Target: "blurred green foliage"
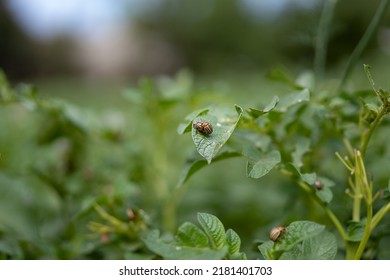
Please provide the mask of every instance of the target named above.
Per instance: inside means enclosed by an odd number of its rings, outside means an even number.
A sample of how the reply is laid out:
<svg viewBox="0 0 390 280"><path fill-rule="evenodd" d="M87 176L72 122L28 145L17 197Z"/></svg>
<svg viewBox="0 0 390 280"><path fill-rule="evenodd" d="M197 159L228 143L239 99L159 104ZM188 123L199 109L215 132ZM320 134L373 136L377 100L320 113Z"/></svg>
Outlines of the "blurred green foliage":
<svg viewBox="0 0 390 280"><path fill-rule="evenodd" d="M250 259L260 257L255 245L263 242L270 227L279 224L287 224L296 220L314 220L331 228L331 224L321 209L296 186L296 182L270 171L281 164L292 176L311 186L318 177L309 174L314 170L322 177L323 188L316 194L320 200L330 205L339 220L345 223L351 219L347 210L349 199L344 193L346 172L334 172L340 164L333 152L344 151L342 138L346 136L354 147L360 142L356 123L359 116L370 122L370 113L378 107L368 91L357 93L368 102L363 115L359 113L360 101L347 92L329 99L329 92L325 91L312 99L307 88L296 90L312 83L301 77L286 83L296 91L272 99L245 110L238 106L232 110L209 104L204 101L220 102L220 92L198 89L190 72L182 71L173 78L162 77L156 80L142 79L138 87L126 89L123 93L124 109L106 110L83 109L61 100L41 97L35 88L27 85L10 86L3 73L1 79L1 166L0 180L1 200L1 250L3 258L37 259L92 259L155 258L155 253L163 257L171 247L166 241L172 239L181 223L194 220L195 212L211 212L241 237L242 249ZM387 126L381 126L372 140L366 162L375 172L376 191L387 193L388 173L386 166L388 150L383 144L388 131ZM208 105L209 110L198 110L187 118L191 129L193 119L214 119L214 131L211 138L193 131L193 140L200 153L189 147L191 140L179 136L176 132L188 132L188 124L179 124L188 112ZM387 236L386 231L388 216L374 233L367 258L381 258L387 250L383 243ZM351 223L355 227L348 230L353 240L361 238L361 224ZM287 73L274 72L273 78L286 81ZM217 141L217 149L208 150L207 141ZM156 229L162 232L160 241L156 240ZM187 225L181 230L193 232L193 227ZM320 105L325 101L330 101L331 107ZM205 250L206 254L211 258L215 252ZM181 257L191 258L191 250ZM248 160L247 168L245 177L245 159ZM207 169L207 160L213 164ZM153 250L153 244L162 248ZM342 249L336 257L342 258ZM297 251L295 257L304 256ZM202 162L201 155L207 159Z"/></svg>
<svg viewBox="0 0 390 280"><path fill-rule="evenodd" d="M191 68L208 73L230 69L265 69L275 66L275 62L288 65L293 68L299 70L312 67L315 51L315 45L318 38L318 25L322 7L325 1L314 1L310 4L300 6L297 2L289 1L284 9L272 16L272 8L269 12L252 1L230 0L204 0L200 1L180 0L164 0L159 2L158 8L147 9L135 19L143 31L158 34L174 44L183 55ZM350 1L336 1L337 5L329 32L329 50L326 63L333 67L338 65L346 58L359 41L379 4L379 0L369 2L362 0L353 2L353 9ZM378 51L378 43L373 39L367 49ZM386 15L383 20L385 27L390 21L390 16Z"/></svg>
<svg viewBox="0 0 390 280"><path fill-rule="evenodd" d="M245 173L238 172L221 177L225 169L241 165L241 161L222 163L217 171L205 171L191 181L181 200L173 203L172 196L178 184L185 159L193 150L188 150L190 139L180 138L176 131L182 115L209 102L222 100L221 92L194 87L192 74L183 70L174 79L163 77L155 81L143 79L138 87L125 90L122 96L122 109L82 109L75 105L62 100L40 96L35 88L27 85L10 86L3 73L1 85L1 132L0 136L1 170L1 234L3 258L38 259L119 258L141 258L147 250L139 241L138 233L149 227L165 229L165 232L174 232L179 223L194 219L194 212L205 210L223 214L227 226L237 223L242 236L251 236L263 221L269 221L273 217L261 218L264 205L248 198L255 197L279 196L276 189L266 191L253 188L256 183L245 178ZM244 221L241 214L258 209ZM227 198L225 202L218 200L221 195ZM283 200L273 206L278 207ZM248 241L244 246L252 245Z"/></svg>

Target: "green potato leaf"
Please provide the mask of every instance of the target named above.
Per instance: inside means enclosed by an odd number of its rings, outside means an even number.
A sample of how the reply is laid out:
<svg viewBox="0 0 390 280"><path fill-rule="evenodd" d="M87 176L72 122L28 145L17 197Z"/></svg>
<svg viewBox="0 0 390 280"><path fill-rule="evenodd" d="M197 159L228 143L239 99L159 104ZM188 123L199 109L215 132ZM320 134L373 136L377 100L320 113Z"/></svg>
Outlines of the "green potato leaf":
<svg viewBox="0 0 390 280"><path fill-rule="evenodd" d="M148 249L158 255L164 258L164 259L183 260L199 259L200 260L215 260L222 259L226 255L227 251L227 247L222 247L218 250L205 247L193 247L180 245L175 242L167 242L161 239L159 235L160 235L158 230L152 230L145 234L145 235L142 239Z"/></svg>
<svg viewBox="0 0 390 280"><path fill-rule="evenodd" d="M309 101L310 99L310 94L309 90L306 88L304 89L299 91L295 91L289 94L282 98L281 98L279 102L274 110L280 112L286 112L288 108L297 104L298 104Z"/></svg>
<svg viewBox="0 0 390 280"><path fill-rule="evenodd" d="M256 179L264 176L270 172L275 166L281 162L281 156L279 151L273 150L265 154L256 149L252 148L249 148L244 151L244 154L250 159L248 159L246 171L247 171L247 177Z"/></svg>
<svg viewBox="0 0 390 280"><path fill-rule="evenodd" d="M246 110L250 116L256 119L257 118L271 111L275 108L279 101L279 98L276 96L274 96L270 103L262 110L251 108L249 108Z"/></svg>
<svg viewBox="0 0 390 280"><path fill-rule="evenodd" d="M178 188L182 186L185 183L198 171L204 167L208 165L208 164L207 160L203 159L198 159L188 164L183 170L178 182L177 186ZM229 158L241 156L241 154L237 152L229 151L225 151L213 158L211 163L217 162Z"/></svg>
<svg viewBox="0 0 390 280"><path fill-rule="evenodd" d="M241 241L239 236L238 235L234 230L230 229L229 228L226 232L226 243L228 247L228 253L233 255L234 254L239 253L241 245Z"/></svg>
<svg viewBox="0 0 390 280"><path fill-rule="evenodd" d="M176 234L177 239L181 244L192 247L207 247L208 245L208 238L204 232L195 225L194 224L189 222L184 222L179 228L177 233Z"/></svg>
<svg viewBox="0 0 390 280"><path fill-rule="evenodd" d="M223 247L225 244L226 236L224 227L220 220L215 216L207 213L198 213L198 221L209 238L212 246L212 248L218 249Z"/></svg>
<svg viewBox="0 0 390 280"><path fill-rule="evenodd" d="M192 135L193 141L199 154L210 164L212 160L218 153L222 147L223 147L234 131L238 122L241 117L243 111L241 107L235 105L235 111L231 108L225 107L218 107L210 109L208 112L200 117L196 117L193 121L205 121L209 122L213 127L213 132L209 136L199 132L194 128L192 128ZM183 128L181 126L181 131ZM184 131L186 131L185 127Z"/></svg>
<svg viewBox="0 0 390 280"><path fill-rule="evenodd" d="M268 241L261 244L258 248L265 259L333 259L337 252L337 243L335 237L332 233L325 231L325 226L309 221L295 221L286 227L284 231L276 242L272 241Z"/></svg>

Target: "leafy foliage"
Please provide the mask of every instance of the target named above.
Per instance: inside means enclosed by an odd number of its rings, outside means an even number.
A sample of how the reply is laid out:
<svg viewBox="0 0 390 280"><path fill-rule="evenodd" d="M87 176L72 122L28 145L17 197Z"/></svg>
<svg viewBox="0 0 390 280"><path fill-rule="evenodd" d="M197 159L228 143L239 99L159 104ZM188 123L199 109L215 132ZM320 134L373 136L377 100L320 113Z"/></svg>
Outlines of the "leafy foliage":
<svg viewBox="0 0 390 280"><path fill-rule="evenodd" d="M159 255L165 259L246 259L245 253L240 252L241 239L232 229L228 229L226 232L222 223L218 218L213 215L205 213L198 213L198 221L202 229L189 222L184 223L179 227L174 239L167 242L160 237L157 230L148 232L143 239L147 247L153 252Z"/></svg>
<svg viewBox="0 0 390 280"><path fill-rule="evenodd" d="M310 89L304 88L290 93L282 98L274 97L270 103L262 110L250 108L239 112L246 112L241 121L233 127L237 132L231 138L238 137L230 141L224 141L220 143L219 150L224 145L225 150L229 151L229 155L241 155L247 159L247 177L257 179L266 175L272 170L276 168L293 180L320 205L336 227L345 243L348 258L360 258L365 246L372 231L373 221L375 227L388 211L388 204L384 206L374 215L372 208L374 202L380 194L373 195L373 182L368 179L363 158L365 152L373 131L388 113L389 92L376 89L367 65L365 67L367 75L375 93L382 105L378 107L368 103L364 103L362 107L363 112L354 116L359 122L360 139L352 136L351 131L341 122L334 121L341 118L349 119L351 115L347 118L343 110L335 110L333 101L342 102L344 106L353 106L347 98L342 101L336 95L333 100L330 96L319 95L313 101L310 97ZM336 240L334 236L328 232L318 235L325 228L311 224L300 222L298 227L293 223L287 228L284 240L273 245L268 242L260 246L260 250L265 258L276 259L283 258L298 259L313 258L326 259L335 257L337 251ZM320 154L316 154L325 148L324 144L331 139L331 135L339 135L347 150L355 159L350 160L347 155L344 159L336 153L346 167L351 171L352 177L349 181L350 186L349 193L354 201L352 221L347 232L328 206L333 200L334 195L331 189L335 184L333 180L327 178L335 176L314 163ZM218 158L218 153L205 153L209 140L206 135L197 136L196 131L193 135L193 141L197 149L202 156L209 156L210 162L213 157ZM367 220L364 224L360 223L360 205L363 201L367 205ZM186 173L184 182L198 170L206 164L195 162L191 171ZM217 121L212 115L204 114L203 119L213 124ZM350 241L361 243L357 249L349 245ZM259 133L257 137L249 134L248 130ZM220 160L229 157L220 153ZM325 248L321 247L318 242L324 242ZM358 144L360 150L351 147ZM331 144L327 149L335 149ZM196 113L191 115L196 119ZM331 122L335 126L328 126Z"/></svg>
<svg viewBox="0 0 390 280"><path fill-rule="evenodd" d="M332 233L325 231L325 227L310 221L296 221L287 226L282 235L276 242L272 241L267 241L258 247L265 259L333 259L337 252L337 242L335 237Z"/></svg>

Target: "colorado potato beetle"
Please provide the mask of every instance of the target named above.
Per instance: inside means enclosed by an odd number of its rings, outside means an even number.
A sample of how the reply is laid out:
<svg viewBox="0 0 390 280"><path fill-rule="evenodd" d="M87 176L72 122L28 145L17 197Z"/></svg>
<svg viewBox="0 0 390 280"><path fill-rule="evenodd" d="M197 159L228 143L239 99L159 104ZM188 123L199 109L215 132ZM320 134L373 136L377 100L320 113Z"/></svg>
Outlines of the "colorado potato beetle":
<svg viewBox="0 0 390 280"><path fill-rule="evenodd" d="M285 227L283 226L278 226L273 228L272 228L270 232L269 237L272 241L277 242L281 236L284 232L285 231Z"/></svg>
<svg viewBox="0 0 390 280"><path fill-rule="evenodd" d="M194 120L193 125L193 127L199 132L206 135L210 135L213 131L213 127L212 127L211 123L207 122L208 121L196 122Z"/></svg>

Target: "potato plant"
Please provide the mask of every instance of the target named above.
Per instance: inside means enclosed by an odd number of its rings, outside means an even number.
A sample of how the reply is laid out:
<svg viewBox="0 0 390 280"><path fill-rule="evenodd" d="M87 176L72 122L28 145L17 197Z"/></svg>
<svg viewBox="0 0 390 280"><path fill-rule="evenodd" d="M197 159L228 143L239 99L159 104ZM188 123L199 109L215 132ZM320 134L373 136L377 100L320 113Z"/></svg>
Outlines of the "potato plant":
<svg viewBox="0 0 390 280"><path fill-rule="evenodd" d="M381 184L389 179L387 173L375 174L376 182L366 171L366 153L387 150L385 141L376 144L375 149L368 149L371 138L390 111L389 98L390 92L376 88L367 64L365 70L373 89L359 100L354 100L353 95L345 94L332 96L330 92L324 92L316 96L314 91L297 84L294 86L300 89L293 91L282 98L274 97L270 103L261 108L248 108L244 109L237 105L233 108L210 107L196 112L188 116L189 123L183 123L179 128L179 133L192 132L192 138L198 152L203 159L198 159L189 164L182 176L183 183L196 173L199 169L222 159L239 156L247 158L246 175L251 178L260 179L274 169L289 178L319 205L332 223L343 241L347 259L360 259L371 235L390 208L387 198L390 186ZM258 248L266 259L331 259L335 257L337 249L337 241L333 233L326 231L325 227L310 221L295 221L286 227L279 240L263 242ZM341 186L334 183L340 174L335 175L333 170L327 170L319 163L330 160L322 157L337 157L341 162L332 163L338 170L344 166L349 175L340 170L341 174L345 174L346 193L352 200L351 222L344 226L332 209L333 189ZM207 120L213 124L214 130L210 135L200 133L191 125L192 121ZM364 100L371 100L372 95L377 98L372 103ZM378 159L382 154L370 155ZM335 144L335 137L340 142ZM349 123L355 119L356 123Z"/></svg>

